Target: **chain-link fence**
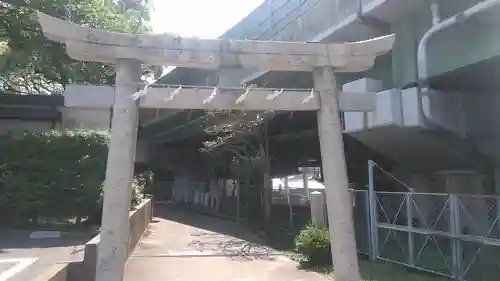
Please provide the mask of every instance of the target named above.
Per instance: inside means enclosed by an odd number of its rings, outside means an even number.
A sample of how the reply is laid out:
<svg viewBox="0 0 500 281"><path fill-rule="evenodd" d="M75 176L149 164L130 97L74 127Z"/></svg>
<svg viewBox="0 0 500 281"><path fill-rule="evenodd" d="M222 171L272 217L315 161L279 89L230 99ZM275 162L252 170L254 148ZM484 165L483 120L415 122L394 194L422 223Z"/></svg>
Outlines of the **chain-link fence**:
<svg viewBox="0 0 500 281"><path fill-rule="evenodd" d="M219 216L220 217L245 221L251 216L256 216L255 212L256 206L248 206L247 198L238 198L238 188L224 187L210 188L210 183L204 182L175 182L173 183L162 183L162 186L167 186L172 189L172 198L177 202L190 209ZM306 194L290 194L283 189L279 191L272 190L271 218L273 227L278 230L286 232L294 233L299 230L310 221L310 211L308 198ZM258 190L254 185L249 189ZM257 206L257 209L262 210L261 206ZM251 194L254 196L262 196L258 194ZM257 202L260 200L252 200ZM260 201L262 204L262 197Z"/></svg>
<svg viewBox="0 0 500 281"><path fill-rule="evenodd" d="M455 280L484 281L497 280L500 273L500 212L499 207L500 197L488 195L464 195L444 193L418 193L411 190L403 192L394 192L376 191L372 180L368 192L368 201L370 211L369 224L370 253L373 259L381 259L405 265L414 268L454 278Z"/></svg>
<svg viewBox="0 0 500 281"><path fill-rule="evenodd" d="M276 229L290 233L296 233L308 223L311 218L308 194L308 190L303 188L295 189L286 189L286 186L284 189L278 188L280 189L273 188L272 195L272 212L271 210L273 225Z"/></svg>
<svg viewBox="0 0 500 281"><path fill-rule="evenodd" d="M500 273L500 232L498 204L500 197L465 195L404 192L374 192L375 196L376 209L373 233L370 237L374 250L371 254L376 258L404 264L409 266L462 280L497 280Z"/></svg>
<svg viewBox="0 0 500 281"><path fill-rule="evenodd" d="M353 212L354 228L356 241L358 252L365 254L370 254L370 222L369 218L370 210L369 202L368 191L364 190L350 190L353 197Z"/></svg>
<svg viewBox="0 0 500 281"><path fill-rule="evenodd" d="M372 179L367 190L351 190L355 233L358 252L369 255L374 259L386 260L417 269L451 277L458 280L481 281L497 280L500 275L500 197L485 195L463 195L443 193L422 193L414 192L407 186L402 183L408 191L376 191ZM180 189L173 184L173 197L191 208L223 217L245 220L248 209L238 199L237 192L227 192L221 196L207 190L206 183L197 183L185 183ZM273 227L289 233L296 233L311 220L309 200L307 194L294 194L290 192L273 192L271 213Z"/></svg>

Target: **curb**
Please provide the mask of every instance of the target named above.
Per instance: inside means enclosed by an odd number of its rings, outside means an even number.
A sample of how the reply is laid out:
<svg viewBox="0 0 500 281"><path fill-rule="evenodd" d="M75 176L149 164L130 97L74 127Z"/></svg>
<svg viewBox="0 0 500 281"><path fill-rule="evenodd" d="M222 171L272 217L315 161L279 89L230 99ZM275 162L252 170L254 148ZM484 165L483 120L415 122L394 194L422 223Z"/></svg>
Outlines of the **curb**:
<svg viewBox="0 0 500 281"><path fill-rule="evenodd" d="M67 264L57 264L51 267L40 275L38 276L34 279L31 280L34 281L66 281L68 273L68 270L69 264L65 263Z"/></svg>

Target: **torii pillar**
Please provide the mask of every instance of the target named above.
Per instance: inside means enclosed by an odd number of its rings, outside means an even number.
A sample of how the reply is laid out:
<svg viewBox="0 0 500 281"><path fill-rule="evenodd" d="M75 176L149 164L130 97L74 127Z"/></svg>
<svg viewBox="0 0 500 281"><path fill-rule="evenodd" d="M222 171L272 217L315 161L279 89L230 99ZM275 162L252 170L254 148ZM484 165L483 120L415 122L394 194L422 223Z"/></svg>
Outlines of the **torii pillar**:
<svg viewBox="0 0 500 281"><path fill-rule="evenodd" d="M318 126L325 183L329 225L334 263L335 281L356 281L360 280L345 160L339 111L372 111L375 106L375 93L339 93L335 81L335 72L361 72L371 68L377 56L388 52L395 41L392 35L362 42L329 44L290 42L269 42L246 40L231 40L184 38L170 34L154 35L143 35L116 33L83 27L39 13L39 20L45 36L51 40L65 44L68 55L74 59L115 64L117 69L115 100L113 111L111 135L104 192L104 203L96 281L122 281L125 263L128 255L128 219L136 144L139 108L204 109L318 111ZM140 63L148 64L211 69L235 67L280 71L313 71L315 89L278 91L271 89L226 89L220 93L218 89L194 88L150 88L143 97L135 95L144 85L137 84L140 74Z"/></svg>
<svg viewBox="0 0 500 281"><path fill-rule="evenodd" d="M320 145L320 149L327 207L332 256L334 263L334 271L335 280L361 280L359 273L359 268L357 260L337 258L344 256L350 257L357 256L357 250L354 232L353 218L350 194L348 187L347 169L346 166L338 99L339 96L335 79L334 69L331 67L323 67L313 69L313 76L315 89L319 90L321 103L320 108L317 114L318 130ZM352 275L356 272L355 276Z"/></svg>
<svg viewBox="0 0 500 281"><path fill-rule="evenodd" d="M98 261L96 273L96 280L123 280L124 266L128 256L129 246L129 214L131 203L132 187L136 152L139 109L137 102L130 98L139 89L130 82L140 83L141 69L141 61L130 59L116 61L116 78L115 99L111 124L110 144L115 144L109 146L105 182L102 219L100 235L100 243L98 249ZM110 243L106 247L105 243Z"/></svg>

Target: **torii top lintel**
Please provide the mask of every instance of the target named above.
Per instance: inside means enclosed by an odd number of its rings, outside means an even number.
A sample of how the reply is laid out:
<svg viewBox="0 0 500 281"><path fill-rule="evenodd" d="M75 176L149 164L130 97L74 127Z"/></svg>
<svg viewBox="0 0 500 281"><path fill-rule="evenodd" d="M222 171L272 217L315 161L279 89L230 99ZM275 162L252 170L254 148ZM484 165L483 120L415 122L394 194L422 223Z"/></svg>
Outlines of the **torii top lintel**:
<svg viewBox="0 0 500 281"><path fill-rule="evenodd" d="M328 44L318 43L243 40L187 38L171 34L135 34L119 33L85 27L40 13L39 20L44 34L48 39L65 44L69 56L76 60L114 63L119 59L136 59L146 64L155 65L165 65L195 68L216 69L222 67L237 67L281 71L311 71L314 67L330 66L334 67L336 72L358 72L370 69L373 65L376 57L391 51L395 38L393 34L365 41L349 43L332 43Z"/></svg>

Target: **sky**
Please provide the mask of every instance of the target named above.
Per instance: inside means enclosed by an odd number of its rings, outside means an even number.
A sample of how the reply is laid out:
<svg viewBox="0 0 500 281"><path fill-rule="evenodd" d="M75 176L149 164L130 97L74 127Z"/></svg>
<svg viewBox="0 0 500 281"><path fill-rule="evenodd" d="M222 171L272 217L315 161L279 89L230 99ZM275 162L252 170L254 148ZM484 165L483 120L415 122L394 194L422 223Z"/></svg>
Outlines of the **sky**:
<svg viewBox="0 0 500 281"><path fill-rule="evenodd" d="M174 33L186 37L213 38L217 38L241 20L263 2L263 0L153 0L153 12L151 17L154 33Z"/></svg>

